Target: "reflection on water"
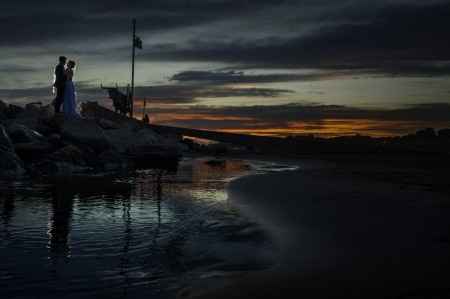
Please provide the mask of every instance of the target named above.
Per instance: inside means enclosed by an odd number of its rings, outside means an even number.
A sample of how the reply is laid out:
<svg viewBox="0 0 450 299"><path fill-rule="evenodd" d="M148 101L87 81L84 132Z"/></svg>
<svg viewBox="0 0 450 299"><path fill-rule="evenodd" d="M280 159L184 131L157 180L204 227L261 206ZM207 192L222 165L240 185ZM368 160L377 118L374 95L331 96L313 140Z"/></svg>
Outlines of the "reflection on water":
<svg viewBox="0 0 450 299"><path fill-rule="evenodd" d="M257 225L246 220L227 202L225 189L226 183L235 177L252 172L249 162L232 160L209 164L202 158L182 161L177 172L158 170L142 170L130 177L73 179L52 184L35 184L28 182L1 184L0 211L0 298L21 298L25 297L66 298L100 297L115 298L162 298L171 297L180 287L213 273L261 269L271 264L272 248L267 238Z"/></svg>
<svg viewBox="0 0 450 299"><path fill-rule="evenodd" d="M74 198L75 194L68 192L64 192L62 188L55 188L51 200L51 213L49 223L49 231L48 229L49 242L48 246L50 250L49 255L49 259L55 259L59 256L70 258L70 254L69 235L72 215Z"/></svg>

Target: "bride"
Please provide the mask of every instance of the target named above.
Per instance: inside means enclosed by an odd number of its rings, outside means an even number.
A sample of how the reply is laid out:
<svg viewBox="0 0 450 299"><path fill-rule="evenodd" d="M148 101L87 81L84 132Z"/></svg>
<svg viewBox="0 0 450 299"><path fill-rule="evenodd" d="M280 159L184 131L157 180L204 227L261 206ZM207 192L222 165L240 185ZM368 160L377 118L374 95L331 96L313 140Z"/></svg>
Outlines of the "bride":
<svg viewBox="0 0 450 299"><path fill-rule="evenodd" d="M73 82L74 70L76 64L72 59L67 63L67 67L65 73L67 79L65 84L64 95L63 108L64 114L66 118L79 118L80 116L77 110L77 105L76 98L75 87Z"/></svg>

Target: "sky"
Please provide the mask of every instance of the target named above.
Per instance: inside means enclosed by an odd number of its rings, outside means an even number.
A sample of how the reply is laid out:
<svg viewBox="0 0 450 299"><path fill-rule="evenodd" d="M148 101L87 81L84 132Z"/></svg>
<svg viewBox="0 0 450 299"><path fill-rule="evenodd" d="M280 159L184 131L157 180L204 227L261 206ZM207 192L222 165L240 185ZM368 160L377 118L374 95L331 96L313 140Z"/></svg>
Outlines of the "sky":
<svg viewBox="0 0 450 299"><path fill-rule="evenodd" d="M313 134L326 137L357 134L387 136L408 134L425 127L450 128L450 41L448 33L450 26L450 1L434 0L339 0L136 0L124 1L114 0L42 1L17 0L1 2L0 10L0 99L17 104L40 101L48 104L52 99L51 89L52 73L60 54L78 62L75 78L79 101L97 101L110 107L106 92L99 88L101 84L125 86L130 82L131 40L131 18L137 18L137 33L143 41L143 49L136 51L136 111L139 118L143 107L143 98L147 100L146 111L153 123L243 133L278 136Z"/></svg>

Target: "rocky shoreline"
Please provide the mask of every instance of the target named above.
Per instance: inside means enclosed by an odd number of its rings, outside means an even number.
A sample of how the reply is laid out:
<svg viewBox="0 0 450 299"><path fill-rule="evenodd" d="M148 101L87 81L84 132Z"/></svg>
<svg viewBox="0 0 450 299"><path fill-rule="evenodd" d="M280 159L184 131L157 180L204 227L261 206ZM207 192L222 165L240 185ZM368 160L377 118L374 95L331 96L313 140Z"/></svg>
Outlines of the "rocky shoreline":
<svg viewBox="0 0 450 299"><path fill-rule="evenodd" d="M96 174L132 170L140 168L171 168L175 167L182 154L183 146L179 139L173 136L164 136L136 121L117 121L90 115L84 105L82 111L82 119L65 119L62 114L54 114L52 106L38 103L28 104L24 107L8 104L0 100L0 179L15 179L23 177L62 177L78 175Z"/></svg>

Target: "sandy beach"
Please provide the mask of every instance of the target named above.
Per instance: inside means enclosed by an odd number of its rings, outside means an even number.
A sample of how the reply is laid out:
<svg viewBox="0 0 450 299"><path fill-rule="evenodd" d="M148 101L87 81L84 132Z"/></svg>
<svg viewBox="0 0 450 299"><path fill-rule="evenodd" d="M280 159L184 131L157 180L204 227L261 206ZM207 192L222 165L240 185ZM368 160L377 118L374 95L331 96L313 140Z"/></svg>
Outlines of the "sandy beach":
<svg viewBox="0 0 450 299"><path fill-rule="evenodd" d="M261 224L271 235L279 250L277 264L269 270L251 273L228 280L225 286L211 291L193 290L183 295L193 298L282 298L288 296L294 298L448 298L450 294L447 278L450 273L449 245L450 207L448 196L415 186L380 181L354 174L350 171L341 171L337 175L334 165L323 163L302 168L297 171L292 171L244 177L229 183L229 200L246 215Z"/></svg>

